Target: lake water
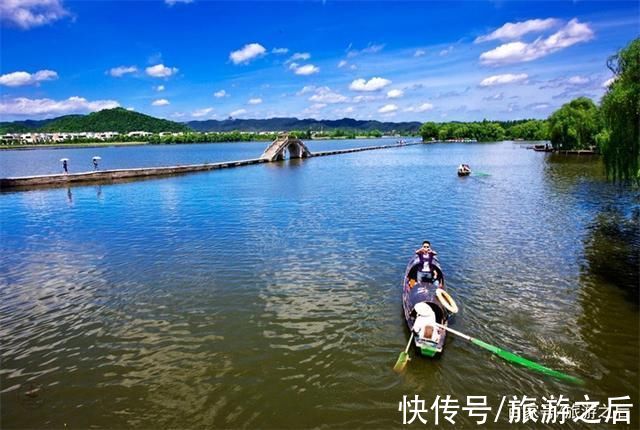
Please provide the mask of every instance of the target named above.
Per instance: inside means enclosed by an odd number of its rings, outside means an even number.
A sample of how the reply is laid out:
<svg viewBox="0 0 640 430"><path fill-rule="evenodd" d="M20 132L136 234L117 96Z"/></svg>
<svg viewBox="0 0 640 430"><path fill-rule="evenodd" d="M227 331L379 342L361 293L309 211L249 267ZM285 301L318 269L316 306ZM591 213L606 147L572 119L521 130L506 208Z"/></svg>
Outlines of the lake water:
<svg viewBox="0 0 640 430"><path fill-rule="evenodd" d="M633 210L640 205L638 192L604 182L598 160L552 156L509 143L421 145L259 165L114 185L95 185L0 194L0 251L1 421L3 428L177 428L200 427L247 428L378 428L403 427L398 405L404 396L420 396L430 406L436 397L449 395L464 404L468 395L488 396L491 424L503 396L566 396L574 401L630 395L634 405L632 429L638 427L639 314L637 297L623 288L638 282L636 254L640 239ZM437 249L450 289L462 310L451 327L586 380L586 386L575 386L505 362L457 337L449 336L443 356L434 360L415 357L401 376L391 370L409 337L401 311L400 282L408 259L425 238ZM229 160L259 156L265 144L246 143L98 149L106 167ZM57 158L90 159L96 149L0 151L3 176L55 171ZM607 239L621 224L631 239L631 249ZM462 409L455 418L458 428L479 428ZM465 161L475 170L471 177L458 178L454 169ZM504 409L498 423L486 428L510 428ZM569 422L559 428L602 428ZM55 168L42 167L46 158ZM424 415L433 425L433 412Z"/></svg>
<svg viewBox="0 0 640 430"><path fill-rule="evenodd" d="M66 147L30 150L0 150L0 177L10 177L62 173L61 158L69 158L69 172L81 172L93 170L92 157L101 156L99 165L100 169L116 169L210 163L217 162L258 158L271 142L257 142L196 144L139 145L74 148ZM396 138L376 139L318 140L305 142L311 152L318 151L395 144Z"/></svg>

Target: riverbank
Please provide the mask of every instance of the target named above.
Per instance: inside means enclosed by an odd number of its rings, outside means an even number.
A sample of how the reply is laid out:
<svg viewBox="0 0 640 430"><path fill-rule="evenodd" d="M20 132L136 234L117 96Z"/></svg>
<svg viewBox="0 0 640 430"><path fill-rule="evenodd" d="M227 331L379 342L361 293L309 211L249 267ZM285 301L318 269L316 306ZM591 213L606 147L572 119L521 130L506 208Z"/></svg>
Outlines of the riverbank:
<svg viewBox="0 0 640 430"><path fill-rule="evenodd" d="M24 150L47 149L85 148L92 148L126 146L135 146L152 144L149 142L135 141L137 142L106 142L84 143L53 143L37 144L15 145L0 145L0 150Z"/></svg>

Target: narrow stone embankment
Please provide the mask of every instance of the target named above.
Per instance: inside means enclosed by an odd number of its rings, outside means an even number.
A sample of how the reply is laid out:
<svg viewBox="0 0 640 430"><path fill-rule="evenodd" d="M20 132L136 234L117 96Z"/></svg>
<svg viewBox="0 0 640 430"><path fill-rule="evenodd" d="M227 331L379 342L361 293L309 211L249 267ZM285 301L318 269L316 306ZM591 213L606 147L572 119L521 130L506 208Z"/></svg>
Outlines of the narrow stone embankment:
<svg viewBox="0 0 640 430"><path fill-rule="evenodd" d="M261 158L243 160L201 164L143 168L104 170L74 173L4 178L0 178L0 190L25 190L44 187L62 187L90 183L107 183L176 175L188 173L244 166L270 162L269 160ZM413 144L400 144L322 151L311 154L310 157L315 157L382 149L413 145Z"/></svg>

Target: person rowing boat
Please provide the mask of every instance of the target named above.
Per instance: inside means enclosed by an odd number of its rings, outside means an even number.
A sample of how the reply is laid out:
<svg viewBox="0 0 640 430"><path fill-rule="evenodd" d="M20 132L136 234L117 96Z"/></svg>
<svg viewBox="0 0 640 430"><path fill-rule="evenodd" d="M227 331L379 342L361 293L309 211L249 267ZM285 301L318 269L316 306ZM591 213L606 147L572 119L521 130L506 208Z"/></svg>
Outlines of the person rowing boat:
<svg viewBox="0 0 640 430"><path fill-rule="evenodd" d="M458 172L458 176L466 176L470 175L471 171L470 166L467 164L460 164L458 167L457 174Z"/></svg>

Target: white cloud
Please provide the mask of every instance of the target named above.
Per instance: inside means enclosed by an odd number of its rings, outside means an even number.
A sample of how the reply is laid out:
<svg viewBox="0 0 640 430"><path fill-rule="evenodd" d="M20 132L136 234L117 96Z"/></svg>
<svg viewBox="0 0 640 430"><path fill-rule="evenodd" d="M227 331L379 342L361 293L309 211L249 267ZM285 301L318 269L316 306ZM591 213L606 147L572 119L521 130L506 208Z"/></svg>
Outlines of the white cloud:
<svg viewBox="0 0 640 430"><path fill-rule="evenodd" d="M341 109L336 109L334 112L337 114L344 115L353 113L355 109L351 106L346 107Z"/></svg>
<svg viewBox="0 0 640 430"><path fill-rule="evenodd" d="M347 97L337 92L333 91L328 87L320 87L315 89L315 93L309 99L309 101L320 103L328 103L332 104L339 103L343 103L348 101Z"/></svg>
<svg viewBox="0 0 640 430"><path fill-rule="evenodd" d="M70 15L68 11L64 9L60 0L2 0L0 3L0 20L25 30L35 27L44 25L58 20Z"/></svg>
<svg viewBox="0 0 640 430"><path fill-rule="evenodd" d="M617 78L617 76L613 76L605 81L602 85L603 88L608 88Z"/></svg>
<svg viewBox="0 0 640 430"><path fill-rule="evenodd" d="M161 92L165 90L165 86L163 85L159 85L155 87L154 86L154 90L158 92Z"/></svg>
<svg viewBox="0 0 640 430"><path fill-rule="evenodd" d="M504 93L502 92L491 95L483 97L482 99L486 101L500 101L504 99Z"/></svg>
<svg viewBox="0 0 640 430"><path fill-rule="evenodd" d="M404 96L404 91L399 89L393 89L387 92L387 97L390 98L399 98L403 96Z"/></svg>
<svg viewBox="0 0 640 430"><path fill-rule="evenodd" d="M572 85L582 85L586 84L590 82L589 78L582 76L577 75L570 77L567 81L568 83Z"/></svg>
<svg viewBox="0 0 640 430"><path fill-rule="evenodd" d="M164 0L166 5L172 6L178 3L188 4L193 2L193 0Z"/></svg>
<svg viewBox="0 0 640 430"><path fill-rule="evenodd" d="M540 103L542 104L536 104L531 106L531 109L536 110L545 110L549 108L550 106L551 105L544 103Z"/></svg>
<svg viewBox="0 0 640 430"><path fill-rule="evenodd" d="M311 75L319 72L320 68L312 64L309 64L300 66L295 63L291 63L291 67L290 67L294 72L297 75Z"/></svg>
<svg viewBox="0 0 640 430"><path fill-rule="evenodd" d="M108 73L113 77L121 77L125 75L125 74L129 74L136 73L138 70L136 66L117 66L119 67L111 68Z"/></svg>
<svg viewBox="0 0 640 430"><path fill-rule="evenodd" d="M381 96L365 95L359 95L354 97L353 98L353 102L357 103L374 101L375 100L382 98Z"/></svg>
<svg viewBox="0 0 640 430"><path fill-rule="evenodd" d="M127 107L126 110L129 111L135 111L135 108L133 107Z"/></svg>
<svg viewBox="0 0 640 430"><path fill-rule="evenodd" d="M301 53L295 53L286 61L291 62L300 60L302 61L310 60L311 56L309 53L305 52Z"/></svg>
<svg viewBox="0 0 640 430"><path fill-rule="evenodd" d="M327 105L323 103L315 103L302 111L302 115L313 117L318 117L319 114L321 110L325 108Z"/></svg>
<svg viewBox="0 0 640 430"><path fill-rule="evenodd" d="M368 47L361 50L349 50L347 53L347 57L351 58L357 56L361 54L369 54L376 53L380 51L384 48L385 44L370 44Z"/></svg>
<svg viewBox="0 0 640 430"><path fill-rule="evenodd" d="M56 71L46 70L41 70L32 74L24 71L19 71L6 74L0 76L0 85L3 85L11 87L30 85L37 85L43 81L54 80L58 78Z"/></svg>
<svg viewBox="0 0 640 430"><path fill-rule="evenodd" d="M163 64L158 64L153 66L148 67L145 69L147 74L152 77L161 78L166 78L171 76L177 73L178 69L174 67L167 67Z"/></svg>
<svg viewBox="0 0 640 430"><path fill-rule="evenodd" d="M239 110L232 111L229 115L229 116L234 117L240 116L245 114L248 112L244 109L237 109Z"/></svg>
<svg viewBox="0 0 640 430"><path fill-rule="evenodd" d="M304 86L301 90L296 93L296 95L303 95L307 93L315 91L316 87L312 85L307 85L309 86Z"/></svg>
<svg viewBox="0 0 640 430"><path fill-rule="evenodd" d="M257 105L262 103L264 101L260 98L252 98L248 100L248 104L253 105Z"/></svg>
<svg viewBox="0 0 640 430"><path fill-rule="evenodd" d="M238 50L231 52L229 56L230 60L235 64L242 64L247 63L256 58L265 54L266 50L261 44L257 43L252 43L244 45L244 47Z"/></svg>
<svg viewBox="0 0 640 430"><path fill-rule="evenodd" d="M403 111L406 112L416 112L420 113L428 111L433 109L433 104L425 102L417 106L412 106L404 109Z"/></svg>
<svg viewBox="0 0 640 430"><path fill-rule="evenodd" d="M398 110L398 106L394 104L388 104L378 109L379 114L380 113L389 113L394 112Z"/></svg>
<svg viewBox="0 0 640 430"><path fill-rule="evenodd" d="M441 50L439 53L440 56L445 56L452 52L453 50L453 46L450 46L445 49Z"/></svg>
<svg viewBox="0 0 640 430"><path fill-rule="evenodd" d="M507 23L493 32L475 39L474 43L480 43L495 40L510 40L517 39L526 34L536 32L541 32L558 25L561 21L551 18L546 19L534 19L521 22L511 23Z"/></svg>
<svg viewBox="0 0 640 430"><path fill-rule="evenodd" d="M348 62L346 60L342 60L338 63L337 67L340 68L347 66Z"/></svg>
<svg viewBox="0 0 640 430"><path fill-rule="evenodd" d="M519 83L526 81L528 79L528 75L524 73L519 74L504 74L491 76L484 79L480 82L480 86L485 87L508 84Z"/></svg>
<svg viewBox="0 0 640 430"><path fill-rule="evenodd" d="M289 49L287 48L273 48L271 52L275 54L287 54L289 51Z"/></svg>
<svg viewBox="0 0 640 430"><path fill-rule="evenodd" d="M197 109L191 113L191 116L194 117L198 118L206 116L213 111L213 108L212 107L208 107L208 108Z"/></svg>
<svg viewBox="0 0 640 430"><path fill-rule="evenodd" d="M40 116L57 115L75 113L83 113L118 107L119 103L113 100L102 100L90 101L82 97L74 96L64 100L55 100L46 98L42 99L31 99L22 97L6 101L4 100L0 101L0 115L27 116Z"/></svg>
<svg viewBox="0 0 640 430"><path fill-rule="evenodd" d="M152 102L152 106L165 106L170 104L170 102L166 99L157 99Z"/></svg>
<svg viewBox="0 0 640 430"><path fill-rule="evenodd" d="M217 91L212 95L217 98L222 98L228 95L224 89Z"/></svg>
<svg viewBox="0 0 640 430"><path fill-rule="evenodd" d="M364 53L376 53L380 51L384 48L385 45L383 44L377 44L379 45L374 44L372 45L370 45L359 52Z"/></svg>
<svg viewBox="0 0 640 430"><path fill-rule="evenodd" d="M390 80L379 77L374 77L367 81L364 79L356 79L350 84L349 88L354 91L364 91L366 92L377 91L391 84Z"/></svg>
<svg viewBox="0 0 640 430"><path fill-rule="evenodd" d="M413 57L421 57L425 55L426 55L426 51L423 49L417 49L414 53Z"/></svg>
<svg viewBox="0 0 640 430"><path fill-rule="evenodd" d="M588 24L581 23L576 19L572 19L560 30L546 38L538 38L533 43L513 42L501 45L494 49L480 54L480 60L483 64L490 65L497 65L531 61L569 47L575 44L591 40L595 36Z"/></svg>
<svg viewBox="0 0 640 430"><path fill-rule="evenodd" d="M423 103L416 108L416 112L424 112L433 109L433 105L430 103Z"/></svg>

